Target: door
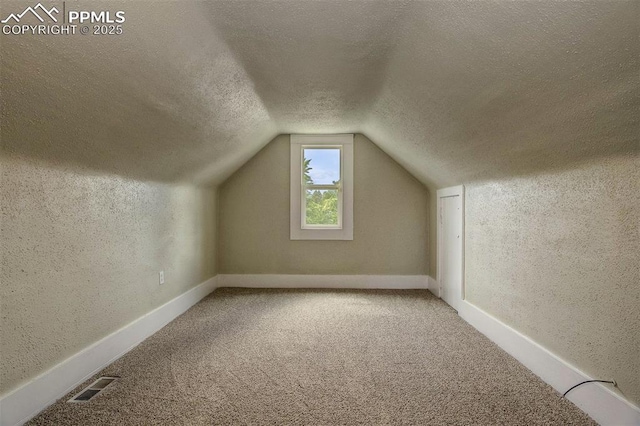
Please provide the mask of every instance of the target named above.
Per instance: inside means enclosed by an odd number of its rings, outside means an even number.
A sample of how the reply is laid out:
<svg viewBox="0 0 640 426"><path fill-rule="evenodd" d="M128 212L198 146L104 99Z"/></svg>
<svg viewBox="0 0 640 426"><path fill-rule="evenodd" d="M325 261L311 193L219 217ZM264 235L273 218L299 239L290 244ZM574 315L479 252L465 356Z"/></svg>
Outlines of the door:
<svg viewBox="0 0 640 426"><path fill-rule="evenodd" d="M461 185L456 187L438 190L438 232L437 236L438 258L438 280L440 288L440 297L457 311L464 297L463 281L464 271L464 189Z"/></svg>

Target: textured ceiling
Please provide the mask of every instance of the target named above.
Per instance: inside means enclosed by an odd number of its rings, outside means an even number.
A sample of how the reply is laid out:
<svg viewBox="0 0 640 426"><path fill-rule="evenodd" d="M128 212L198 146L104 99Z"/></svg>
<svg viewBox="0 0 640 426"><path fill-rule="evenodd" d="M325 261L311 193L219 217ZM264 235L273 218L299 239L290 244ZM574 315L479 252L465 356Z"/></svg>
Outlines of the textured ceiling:
<svg viewBox="0 0 640 426"><path fill-rule="evenodd" d="M2 36L2 141L5 152L153 180L186 180L219 183L278 133L363 132L430 187L435 187L569 166L592 158L639 151L640 69L640 1L592 2L299 1L253 1L211 2L91 2L91 9L126 11L125 34L118 36ZM1 17L25 8L26 2L2 2Z"/></svg>

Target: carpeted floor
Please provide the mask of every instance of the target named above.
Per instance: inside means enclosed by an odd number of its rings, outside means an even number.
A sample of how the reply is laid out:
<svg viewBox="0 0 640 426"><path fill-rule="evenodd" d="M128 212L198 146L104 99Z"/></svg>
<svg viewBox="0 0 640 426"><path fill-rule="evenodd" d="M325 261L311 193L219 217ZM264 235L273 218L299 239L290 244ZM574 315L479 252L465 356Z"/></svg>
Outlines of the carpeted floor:
<svg viewBox="0 0 640 426"><path fill-rule="evenodd" d="M465 322L447 305L426 291L292 290L219 289L96 376L113 375L122 377L88 403L66 403L67 399L91 382L87 382L32 420L31 425L277 425L376 425L395 424L420 425L595 425L590 418Z"/></svg>

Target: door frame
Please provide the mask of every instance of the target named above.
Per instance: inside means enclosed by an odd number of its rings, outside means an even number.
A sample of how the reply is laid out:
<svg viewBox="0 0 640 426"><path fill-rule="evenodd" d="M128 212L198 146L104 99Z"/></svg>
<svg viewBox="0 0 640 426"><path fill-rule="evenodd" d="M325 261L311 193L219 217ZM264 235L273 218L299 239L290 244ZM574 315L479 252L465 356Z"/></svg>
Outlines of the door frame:
<svg viewBox="0 0 640 426"><path fill-rule="evenodd" d="M436 278L438 286L438 297L442 298L442 281L441 277L442 267L442 246L443 242L442 237L443 233L442 228L443 224L441 207L441 199L456 196L460 196L461 205L460 214L458 219L461 223L461 251L460 255L461 259L461 271L460 303L466 298L465 295L465 190L464 185L451 187L437 190L437 209L436 213L437 227L437 269Z"/></svg>

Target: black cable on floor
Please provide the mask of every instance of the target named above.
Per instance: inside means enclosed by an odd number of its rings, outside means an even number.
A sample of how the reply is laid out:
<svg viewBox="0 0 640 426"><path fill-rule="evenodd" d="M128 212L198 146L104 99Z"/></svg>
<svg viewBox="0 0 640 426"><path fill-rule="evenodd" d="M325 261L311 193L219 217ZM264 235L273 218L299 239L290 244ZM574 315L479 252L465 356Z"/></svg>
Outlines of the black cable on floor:
<svg viewBox="0 0 640 426"><path fill-rule="evenodd" d="M615 381L597 380L588 380L581 382L573 386L569 389L563 394L563 398L572 390L575 388L584 384L593 382L608 383L612 384L615 386L617 385Z"/></svg>

